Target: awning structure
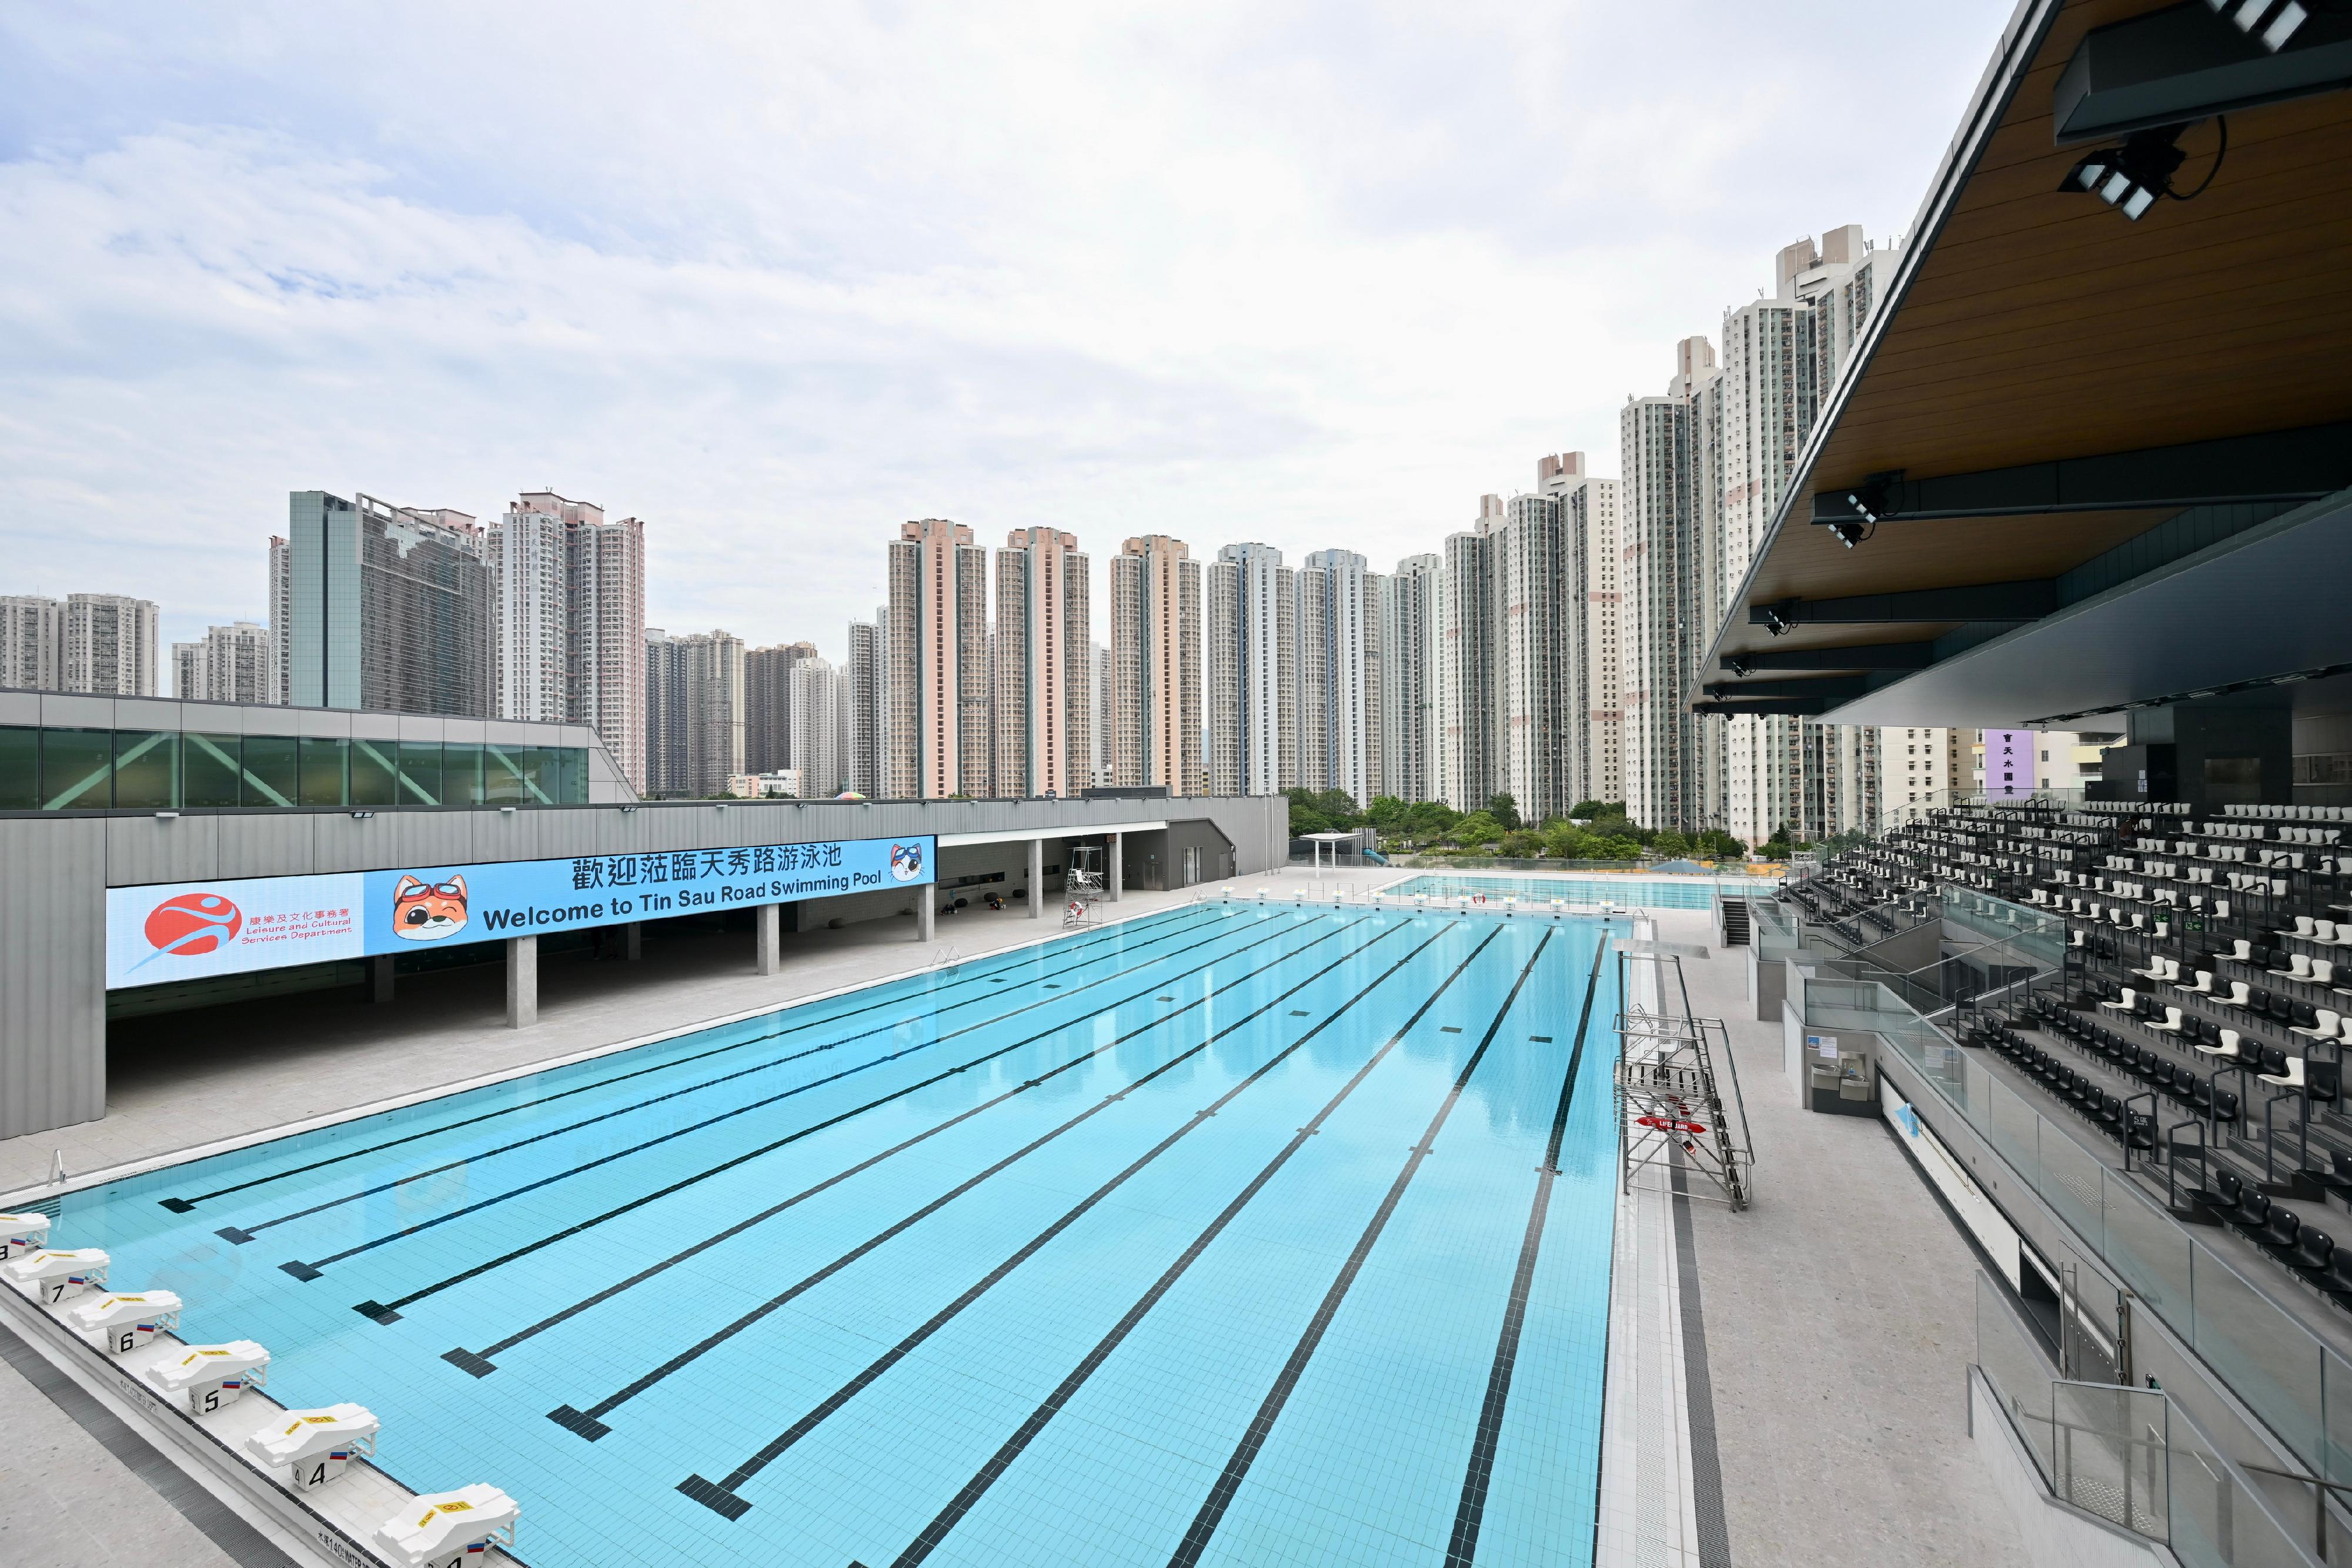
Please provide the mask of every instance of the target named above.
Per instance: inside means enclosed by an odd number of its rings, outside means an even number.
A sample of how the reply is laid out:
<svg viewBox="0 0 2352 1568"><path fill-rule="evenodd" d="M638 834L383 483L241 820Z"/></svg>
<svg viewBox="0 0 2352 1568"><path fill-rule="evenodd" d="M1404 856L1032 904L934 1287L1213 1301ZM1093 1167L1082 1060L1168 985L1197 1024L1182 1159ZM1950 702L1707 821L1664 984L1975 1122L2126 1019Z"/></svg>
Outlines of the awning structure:
<svg viewBox="0 0 2352 1568"><path fill-rule="evenodd" d="M941 849L989 843L1021 841L1037 839L1083 838L1163 831L1170 825L1165 819L1097 825L1029 828L943 834L937 841Z"/></svg>
<svg viewBox="0 0 2352 1568"><path fill-rule="evenodd" d="M1932 186L1890 292L1800 456L1789 490L1704 664L1699 712L1805 714L1847 723L2025 727L2265 682L2325 677L2352 657L2352 17L2315 11L2274 50L2204 0L2025 0ZM2167 166L2170 191L2133 219L2099 195L2116 170Z"/></svg>

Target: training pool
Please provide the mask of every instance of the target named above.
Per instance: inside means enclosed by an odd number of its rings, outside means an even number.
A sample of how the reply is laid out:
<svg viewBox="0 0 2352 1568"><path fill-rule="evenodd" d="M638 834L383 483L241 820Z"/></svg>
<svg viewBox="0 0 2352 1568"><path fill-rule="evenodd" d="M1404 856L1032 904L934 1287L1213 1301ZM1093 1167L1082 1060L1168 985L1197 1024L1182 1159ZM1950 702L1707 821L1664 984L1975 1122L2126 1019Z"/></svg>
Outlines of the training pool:
<svg viewBox="0 0 2352 1568"><path fill-rule="evenodd" d="M1380 890L1383 896L1461 898L1481 894L1493 900L1507 896L1542 902L1557 899L1572 904L1604 904L1640 908L1710 908L1717 890L1766 895L1779 884L1756 878L1671 880L1613 875L1595 877L1553 876L1517 877L1447 874L1421 875Z"/></svg>
<svg viewBox="0 0 2352 1568"><path fill-rule="evenodd" d="M107 1248L114 1290L165 1286L185 1297L184 1339L256 1338L273 1352L269 1395L293 1406L358 1400L383 1420L378 1464L418 1490L488 1480L522 1502L518 1554L531 1564L1584 1564L1591 1556L1615 1182L1613 965L1603 962L1605 923L1206 904L1169 912L63 1196L52 1245Z"/></svg>

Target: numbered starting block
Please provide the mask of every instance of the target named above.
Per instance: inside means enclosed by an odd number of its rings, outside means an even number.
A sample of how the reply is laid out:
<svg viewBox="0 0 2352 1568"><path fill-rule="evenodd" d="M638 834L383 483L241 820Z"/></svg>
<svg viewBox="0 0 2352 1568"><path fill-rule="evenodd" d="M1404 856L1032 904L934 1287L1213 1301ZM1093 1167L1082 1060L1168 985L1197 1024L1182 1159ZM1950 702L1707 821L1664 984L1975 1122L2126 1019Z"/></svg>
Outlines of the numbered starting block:
<svg viewBox="0 0 2352 1568"><path fill-rule="evenodd" d="M375 1538L394 1563L405 1568L467 1568L484 1561L490 1546L511 1546L519 1507L502 1490L478 1482L456 1490L416 1496L404 1511L379 1527Z"/></svg>
<svg viewBox="0 0 2352 1568"><path fill-rule="evenodd" d="M37 1213L0 1213L0 1263L45 1248L52 1222L48 1216Z"/></svg>
<svg viewBox="0 0 2352 1568"><path fill-rule="evenodd" d="M204 1416L226 1407L249 1389L266 1385L270 1354L260 1345L249 1340L209 1345L189 1345L182 1356L163 1361L147 1371L152 1384L169 1395L186 1394L192 1414Z"/></svg>
<svg viewBox="0 0 2352 1568"><path fill-rule="evenodd" d="M78 1302L67 1310L68 1322L79 1332L97 1335L110 1354L123 1355L149 1343L157 1332L176 1328L184 1302L175 1293L160 1289L135 1294L111 1293Z"/></svg>
<svg viewBox="0 0 2352 1568"><path fill-rule="evenodd" d="M344 1403L323 1408L287 1411L284 1422L274 1420L246 1439L247 1452L265 1467L288 1467L294 1486L304 1489L320 1486L340 1478L351 1458L373 1456L380 1421L371 1411L357 1404Z"/></svg>
<svg viewBox="0 0 2352 1568"><path fill-rule="evenodd" d="M110 1260L105 1250L94 1249L61 1250L37 1249L0 1265L0 1274L43 1305L56 1305L105 1281Z"/></svg>

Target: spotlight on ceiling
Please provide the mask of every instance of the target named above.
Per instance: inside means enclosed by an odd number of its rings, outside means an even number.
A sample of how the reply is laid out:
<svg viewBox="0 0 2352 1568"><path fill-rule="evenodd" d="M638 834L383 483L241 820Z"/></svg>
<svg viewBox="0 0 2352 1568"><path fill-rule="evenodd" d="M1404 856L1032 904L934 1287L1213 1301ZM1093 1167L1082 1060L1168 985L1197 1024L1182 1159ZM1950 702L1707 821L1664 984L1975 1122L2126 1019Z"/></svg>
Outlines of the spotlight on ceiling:
<svg viewBox="0 0 2352 1568"><path fill-rule="evenodd" d="M2176 144L2187 123L2158 127L2136 132L2120 146L2095 150L2078 161L2062 183L2060 190L2090 192L2136 223L2162 197L2186 202L2202 193L2217 173L2227 149L2227 120L2217 120L2218 141L2211 165L2195 189L2181 192L2170 183L2188 156Z"/></svg>
<svg viewBox="0 0 2352 1568"><path fill-rule="evenodd" d="M1749 674L1751 666L1744 661L1735 658L1729 658L1725 661L1726 667L1734 677L1743 678Z"/></svg>
<svg viewBox="0 0 2352 1568"><path fill-rule="evenodd" d="M1866 535L1865 525L1860 521L1851 520L1841 520L1828 525L1829 530L1844 547L1850 549L1862 541Z"/></svg>
<svg viewBox="0 0 2352 1568"><path fill-rule="evenodd" d="M2307 7L2296 0L2205 0L2210 11L2232 22L2241 31L2258 40L2269 52L2276 53L2288 43L2311 15Z"/></svg>
<svg viewBox="0 0 2352 1568"><path fill-rule="evenodd" d="M1790 629L1790 624L1782 613L1780 606L1762 607L1761 612L1765 618L1766 628L1769 635L1776 637L1786 634Z"/></svg>

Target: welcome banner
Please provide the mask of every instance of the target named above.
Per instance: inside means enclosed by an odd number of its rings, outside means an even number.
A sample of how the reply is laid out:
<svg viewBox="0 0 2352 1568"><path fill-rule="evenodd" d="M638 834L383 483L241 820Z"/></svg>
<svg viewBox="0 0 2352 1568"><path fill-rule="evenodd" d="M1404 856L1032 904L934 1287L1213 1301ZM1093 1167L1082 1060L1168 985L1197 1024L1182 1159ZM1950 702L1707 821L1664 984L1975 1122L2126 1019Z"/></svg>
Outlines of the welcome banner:
<svg viewBox="0 0 2352 1568"><path fill-rule="evenodd" d="M936 840L921 838L839 841L164 884L110 889L108 895L107 986L113 988L404 951L433 944L471 942L934 883Z"/></svg>

